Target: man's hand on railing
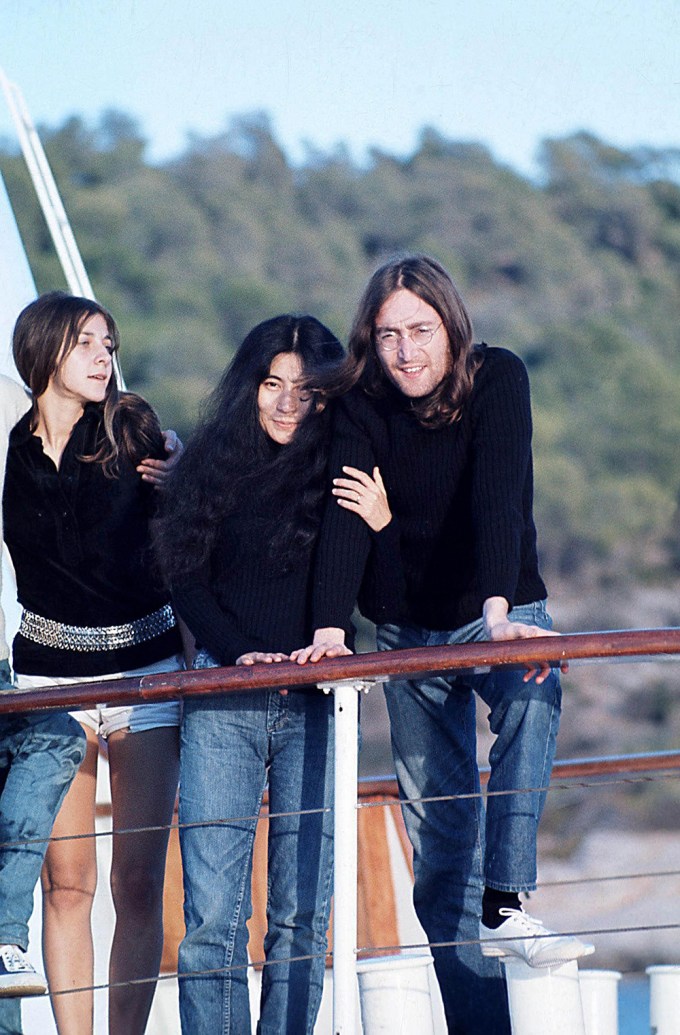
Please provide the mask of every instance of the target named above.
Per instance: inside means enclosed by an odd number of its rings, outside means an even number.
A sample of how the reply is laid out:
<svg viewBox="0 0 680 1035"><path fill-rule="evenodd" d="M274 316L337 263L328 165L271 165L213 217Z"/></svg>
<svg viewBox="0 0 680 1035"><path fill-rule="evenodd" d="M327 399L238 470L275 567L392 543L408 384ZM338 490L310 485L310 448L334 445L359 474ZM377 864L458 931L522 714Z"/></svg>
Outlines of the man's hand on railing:
<svg viewBox="0 0 680 1035"><path fill-rule="evenodd" d="M345 634L343 629L329 627L316 630L314 636L312 645L292 652L290 656L290 660L300 665L310 662L316 662L324 658L332 658L351 655L352 651L345 645Z"/></svg>
<svg viewBox="0 0 680 1035"><path fill-rule="evenodd" d="M504 597L490 597L484 603L483 610L484 628L487 639L492 642L553 636L561 634L534 625L508 620L509 603ZM541 684L550 674L551 668L547 663L537 665L528 665L526 673L522 679L525 683L535 679L537 684ZM564 661L559 667L564 674L568 671L568 662Z"/></svg>

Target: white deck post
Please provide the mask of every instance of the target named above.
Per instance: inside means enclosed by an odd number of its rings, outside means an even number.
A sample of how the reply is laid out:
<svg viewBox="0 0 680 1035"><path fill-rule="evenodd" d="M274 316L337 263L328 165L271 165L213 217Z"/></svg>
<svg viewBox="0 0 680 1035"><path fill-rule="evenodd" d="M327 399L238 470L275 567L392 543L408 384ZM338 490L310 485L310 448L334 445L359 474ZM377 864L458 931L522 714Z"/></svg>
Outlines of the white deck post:
<svg viewBox="0 0 680 1035"><path fill-rule="evenodd" d="M320 689L334 694L334 731L335 749L334 772L334 885L333 940L333 1035L357 1035L360 1031L357 1007L358 999L356 965L357 931L357 789L358 767L358 693L370 685L363 682L350 680L320 685Z"/></svg>
<svg viewBox="0 0 680 1035"><path fill-rule="evenodd" d="M521 959L503 959L507 985L512 1035L571 1035L585 1035L585 1030L580 992L578 967L576 959L553 967L531 967Z"/></svg>
<svg viewBox="0 0 680 1035"><path fill-rule="evenodd" d="M678 1021L678 1007L680 988L680 965L667 965L650 966L646 968L646 973L649 977L650 985L650 1030L655 1035L676 1035L680 1029Z"/></svg>

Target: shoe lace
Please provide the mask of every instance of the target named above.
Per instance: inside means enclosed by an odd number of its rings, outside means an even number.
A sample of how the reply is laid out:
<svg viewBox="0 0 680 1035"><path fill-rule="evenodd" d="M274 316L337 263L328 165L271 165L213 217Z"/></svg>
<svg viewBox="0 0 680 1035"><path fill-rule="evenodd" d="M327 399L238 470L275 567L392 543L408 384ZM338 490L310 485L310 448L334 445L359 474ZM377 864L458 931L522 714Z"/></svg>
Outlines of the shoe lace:
<svg viewBox="0 0 680 1035"><path fill-rule="evenodd" d="M527 914L522 910L518 910L507 908L502 908L498 911L500 916L514 917L527 933L533 936L544 935L552 934L543 924L540 920Z"/></svg>
<svg viewBox="0 0 680 1035"><path fill-rule="evenodd" d="M6 966L14 971L32 971L32 967L24 955L18 949L13 946L6 946L0 951L0 955L5 960Z"/></svg>

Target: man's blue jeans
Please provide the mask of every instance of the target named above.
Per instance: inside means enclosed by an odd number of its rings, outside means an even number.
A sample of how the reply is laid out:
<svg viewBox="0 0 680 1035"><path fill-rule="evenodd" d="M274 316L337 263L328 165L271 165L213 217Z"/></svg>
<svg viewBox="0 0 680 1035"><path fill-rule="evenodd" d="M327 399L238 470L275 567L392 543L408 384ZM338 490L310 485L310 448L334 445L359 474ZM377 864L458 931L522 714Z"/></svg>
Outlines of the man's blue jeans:
<svg viewBox="0 0 680 1035"><path fill-rule="evenodd" d="M55 819L67 790L81 763L85 752L85 736L79 724L67 714L0 715L0 944L16 944L26 951L28 944L28 925L33 907L33 895ZM0 1033L21 1031L19 1019L20 1000L0 1000Z"/></svg>
<svg viewBox="0 0 680 1035"><path fill-rule="evenodd" d="M243 1035L251 1030L247 977L247 921L251 914L251 872L256 822L268 778L270 814L268 834L268 901L259 1034L311 1035L321 999L325 966L326 939L332 890L333 829L332 806L333 764L333 699L321 693L273 692L250 692L186 701L182 726L179 818L185 889L185 918L187 933L179 952L181 1022L184 1035ZM197 667L208 667L211 659L203 652L197 660ZM297 957L313 957L290 963L285 961Z"/></svg>
<svg viewBox="0 0 680 1035"><path fill-rule="evenodd" d="M543 683L523 682L524 672L498 668L485 673L389 682L385 687L394 757L405 822L414 850L414 905L430 942L478 942L483 885L507 891L531 890L536 882L536 834L554 757L561 702L559 676L554 670ZM505 1035L510 1032L506 996L498 961L483 958L478 943L432 949L449 1027L457 1035ZM378 627L378 648L384 650L471 642L485 639L481 619L453 632L432 631L408 625ZM476 760L476 692L489 707L489 725L496 738L489 755L491 770L485 819ZM510 619L549 629L552 623L542 601L511 610ZM455 800L420 802L414 799L468 794ZM513 789L530 789L517 794L492 794Z"/></svg>

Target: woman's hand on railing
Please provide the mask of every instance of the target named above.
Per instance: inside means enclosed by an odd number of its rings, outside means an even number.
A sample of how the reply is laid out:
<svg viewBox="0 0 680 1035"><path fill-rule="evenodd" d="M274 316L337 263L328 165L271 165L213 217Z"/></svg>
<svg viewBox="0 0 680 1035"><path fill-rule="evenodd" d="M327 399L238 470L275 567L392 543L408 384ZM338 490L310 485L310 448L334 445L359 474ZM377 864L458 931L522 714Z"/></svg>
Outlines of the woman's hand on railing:
<svg viewBox="0 0 680 1035"><path fill-rule="evenodd" d="M290 656L291 661L301 665L310 662L316 662L324 658L332 658L351 655L352 651L345 645L345 634L343 629L329 627L316 630L312 645L293 651Z"/></svg>
<svg viewBox="0 0 680 1035"><path fill-rule="evenodd" d="M392 518L383 481L378 466L374 467L372 477L365 472L350 466L343 466L342 470L347 477L334 479L332 492L336 497L339 505L360 515L374 532L379 532L389 524Z"/></svg>
<svg viewBox="0 0 680 1035"><path fill-rule="evenodd" d="M236 659L236 665L251 665L263 663L266 664L288 661L289 659L288 655L278 652L263 652L254 651L250 652L246 652Z"/></svg>

